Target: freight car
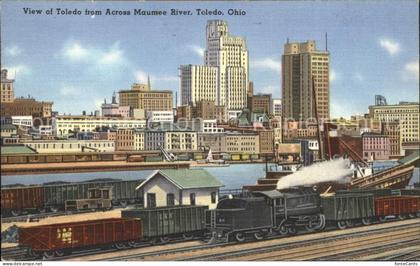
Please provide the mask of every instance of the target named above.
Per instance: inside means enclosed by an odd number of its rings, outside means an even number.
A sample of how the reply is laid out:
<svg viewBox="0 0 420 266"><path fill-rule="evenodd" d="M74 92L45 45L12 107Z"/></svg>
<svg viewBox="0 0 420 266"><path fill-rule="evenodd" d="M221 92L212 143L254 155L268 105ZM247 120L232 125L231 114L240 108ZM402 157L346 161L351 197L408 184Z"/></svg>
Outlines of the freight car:
<svg viewBox="0 0 420 266"><path fill-rule="evenodd" d="M122 211L122 218L106 219L78 222L54 224L23 228L19 228L19 246L28 248L29 255L48 257L58 256L92 247L105 249L113 247L119 249L134 247L142 244L149 243L154 244L158 242L165 243L172 239L179 238L190 239L195 236L203 236L206 230L204 221L205 211L209 208L206 206L173 206L171 207L164 207L126 210Z"/></svg>
<svg viewBox="0 0 420 266"><path fill-rule="evenodd" d="M129 204L142 204L143 200L143 192L135 189L143 180L98 179L88 181L82 182L53 182L35 186L23 186L1 187L1 200L2 216L16 216L26 212L34 213L51 211L54 212L65 209L66 201L72 201L84 199L89 199L89 190L94 188L99 189L103 187L108 187L112 188L111 196L111 201L113 206L121 205L123 208ZM103 206L107 205L104 202Z"/></svg>

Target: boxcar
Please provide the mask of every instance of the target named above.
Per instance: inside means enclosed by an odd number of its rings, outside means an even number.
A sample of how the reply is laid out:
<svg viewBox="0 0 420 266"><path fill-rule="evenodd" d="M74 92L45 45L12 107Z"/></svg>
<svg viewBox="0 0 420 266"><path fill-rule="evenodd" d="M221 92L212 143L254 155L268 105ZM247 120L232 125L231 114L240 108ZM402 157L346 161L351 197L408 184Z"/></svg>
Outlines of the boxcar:
<svg viewBox="0 0 420 266"><path fill-rule="evenodd" d="M401 219L407 215L418 215L420 212L420 197L412 196L391 196L389 197L381 197L375 198L375 212L376 216L382 218L388 216L399 216Z"/></svg>
<svg viewBox="0 0 420 266"><path fill-rule="evenodd" d="M339 193L335 195L328 197L321 197L321 205L327 222L332 223L336 223L339 228L342 229L356 221L362 221L363 224L369 224L371 220L375 215L374 198L373 194L367 193L360 194L358 193Z"/></svg>
<svg viewBox="0 0 420 266"><path fill-rule="evenodd" d="M84 182L76 183L71 183L61 182L53 184L48 184L44 185L45 202L45 206L54 211L65 208L64 207L66 200L87 199L88 197L88 189L96 187L112 186L113 204L115 205L120 204L125 206L129 203L142 203L142 198L143 196L141 192L136 190L136 187L143 181L135 180L103 179L97 179Z"/></svg>
<svg viewBox="0 0 420 266"><path fill-rule="evenodd" d="M141 221L136 219L110 218L112 219L106 219L46 225L23 228L19 228L19 246L28 247L34 254L45 252L43 256L53 256L55 251L57 255L62 255L64 251L78 249L95 246L107 246L116 243L124 243L141 239L142 235Z"/></svg>
<svg viewBox="0 0 420 266"><path fill-rule="evenodd" d="M17 187L6 187L1 189L1 201L2 215L9 215L11 214L15 216L19 215L22 211L33 210L39 210L43 208L44 204L43 200L44 198L44 192L41 186L36 186L30 187L21 186Z"/></svg>
<svg viewBox="0 0 420 266"><path fill-rule="evenodd" d="M161 156L145 156L144 161L147 162L159 162L163 161L163 157Z"/></svg>
<svg viewBox="0 0 420 266"><path fill-rule="evenodd" d="M250 159L250 155L248 154L242 154L241 156L242 160L249 160Z"/></svg>
<svg viewBox="0 0 420 266"><path fill-rule="evenodd" d="M164 242L164 238L180 236L188 237L197 234L202 234L205 229L205 212L208 208L208 206L182 206L163 207L123 210L120 215L124 218L140 218L143 222L143 237L146 239L159 239Z"/></svg>

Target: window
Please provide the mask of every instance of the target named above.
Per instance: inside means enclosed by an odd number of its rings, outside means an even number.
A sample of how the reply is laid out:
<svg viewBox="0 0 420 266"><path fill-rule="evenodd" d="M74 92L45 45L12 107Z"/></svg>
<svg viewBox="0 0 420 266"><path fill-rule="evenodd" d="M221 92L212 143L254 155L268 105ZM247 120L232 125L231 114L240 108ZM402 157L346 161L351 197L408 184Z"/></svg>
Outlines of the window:
<svg viewBox="0 0 420 266"><path fill-rule="evenodd" d="M167 206L173 206L175 205L175 201L174 194L172 193L168 193L167 196Z"/></svg>
<svg viewBox="0 0 420 266"><path fill-rule="evenodd" d="M211 203L216 203L216 192L212 192L211 195Z"/></svg>
<svg viewBox="0 0 420 266"><path fill-rule="evenodd" d="M147 206L148 208L152 208L156 207L156 194L154 193L147 193Z"/></svg>
<svg viewBox="0 0 420 266"><path fill-rule="evenodd" d="M196 202L196 197L195 193L191 193L190 196L190 205L194 206Z"/></svg>

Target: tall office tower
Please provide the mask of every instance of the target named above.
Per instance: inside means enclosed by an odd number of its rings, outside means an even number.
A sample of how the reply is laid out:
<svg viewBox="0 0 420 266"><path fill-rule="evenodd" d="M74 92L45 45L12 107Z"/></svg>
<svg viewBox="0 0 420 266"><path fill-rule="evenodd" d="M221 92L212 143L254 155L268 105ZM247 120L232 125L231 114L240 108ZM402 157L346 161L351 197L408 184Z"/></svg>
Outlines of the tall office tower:
<svg viewBox="0 0 420 266"><path fill-rule="evenodd" d="M213 100L213 94L216 105L222 105L226 106L228 110L241 110L246 107L249 77L248 68L248 54L244 38L229 35L227 22L219 20L210 20L207 24L207 45L204 57L204 66L193 66L189 65L180 67L182 104L188 104L190 100L194 106L197 101L204 100Z"/></svg>
<svg viewBox="0 0 420 266"><path fill-rule="evenodd" d="M312 85L312 77L314 77L315 85L315 90L318 115L319 119L328 119L330 115L329 98L330 98L329 87L329 51L324 51L316 50L316 45L315 41L309 41L302 43L286 43L284 46L284 53L282 57L282 93L283 115L283 119L305 120L309 118L316 118Z"/></svg>

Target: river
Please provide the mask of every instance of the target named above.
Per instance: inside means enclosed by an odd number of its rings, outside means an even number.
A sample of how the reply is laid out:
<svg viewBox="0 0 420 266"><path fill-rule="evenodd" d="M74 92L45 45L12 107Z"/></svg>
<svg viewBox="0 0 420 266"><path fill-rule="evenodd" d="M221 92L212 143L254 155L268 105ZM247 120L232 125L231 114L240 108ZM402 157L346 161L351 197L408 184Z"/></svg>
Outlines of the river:
<svg viewBox="0 0 420 266"><path fill-rule="evenodd" d="M101 172L77 173L59 174L29 175L1 176L1 185L20 184L28 185L35 184L41 184L47 182L60 181L77 182L101 178L115 178L127 180L144 179L148 177L154 170L142 170L140 171L123 171ZM251 185L256 183L257 179L265 177L265 164L233 164L228 167L202 167L215 176L225 185L222 189L235 189L240 188L244 185ZM416 168L410 183L411 186L414 182L420 182L419 177L419 168ZM387 165L382 162L374 165L374 168L379 167L383 169L385 165L392 166L392 163Z"/></svg>

